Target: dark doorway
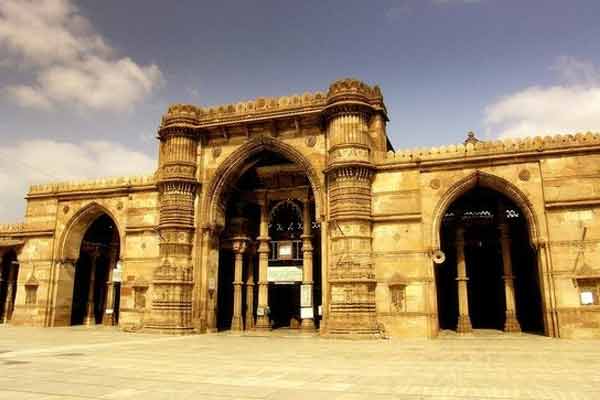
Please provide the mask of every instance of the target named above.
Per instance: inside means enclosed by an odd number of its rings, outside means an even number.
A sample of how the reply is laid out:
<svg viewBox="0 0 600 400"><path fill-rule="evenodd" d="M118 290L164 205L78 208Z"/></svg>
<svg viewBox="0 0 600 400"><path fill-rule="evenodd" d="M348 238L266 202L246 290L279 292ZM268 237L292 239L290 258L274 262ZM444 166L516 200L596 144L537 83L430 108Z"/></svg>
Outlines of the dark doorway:
<svg viewBox="0 0 600 400"><path fill-rule="evenodd" d="M75 267L75 271L71 317L71 325L92 324L101 324L107 307L108 291L114 289L110 281L109 283L110 271L115 267L119 253L119 237L117 228L112 219L104 213L92 223L86 232L81 244L80 255ZM119 292L115 290L113 312L118 314Z"/></svg>
<svg viewBox="0 0 600 400"><path fill-rule="evenodd" d="M464 228L464 250L466 266L469 313L473 329L504 329L506 302L500 232L500 224L506 224L509 238L517 317L523 331L534 333L544 333L541 296L535 252L530 243L527 222L521 210L509 199L496 191L482 187L475 187L453 202L445 214L440 234L442 249L446 256L445 262L436 266L436 281L440 329L456 330L458 311L456 231L459 226Z"/></svg>
<svg viewBox="0 0 600 400"><path fill-rule="evenodd" d="M19 267L15 251L9 250L4 255L0 264L0 323L11 319L14 308L14 304L16 296L17 283L18 279Z"/></svg>
<svg viewBox="0 0 600 400"><path fill-rule="evenodd" d="M234 254L230 251L223 250L219 252L219 260L218 279L219 287L217 301L217 330L229 330L231 326L233 311L233 287L232 283L234 279Z"/></svg>
<svg viewBox="0 0 600 400"><path fill-rule="evenodd" d="M271 284L269 287L269 299L270 315L273 329L285 327L290 327L297 328L300 321L300 284ZM293 320L297 321L294 324Z"/></svg>
<svg viewBox="0 0 600 400"><path fill-rule="evenodd" d="M465 257L467 268L467 275L470 279L467 283L469 298L468 298L470 318L474 329L503 329L505 310L505 303L502 256L494 224L473 225L465 234Z"/></svg>

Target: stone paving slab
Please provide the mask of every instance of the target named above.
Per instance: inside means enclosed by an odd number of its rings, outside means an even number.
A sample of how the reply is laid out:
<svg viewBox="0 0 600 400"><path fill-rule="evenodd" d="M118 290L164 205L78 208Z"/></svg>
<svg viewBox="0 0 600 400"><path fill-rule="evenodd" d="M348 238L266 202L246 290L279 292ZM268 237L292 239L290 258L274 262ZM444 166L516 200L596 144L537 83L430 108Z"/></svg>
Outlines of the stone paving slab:
<svg viewBox="0 0 600 400"><path fill-rule="evenodd" d="M505 339L492 336L464 338L450 337L434 340L405 340L353 341L324 339L319 337L203 335L187 336L166 336L126 333L110 328L29 328L0 326L0 399L130 399L150 400L157 399L268 399L349 400L365 399L448 400L467 399L474 400L537 399L600 400L600 340L559 340L527 335Z"/></svg>

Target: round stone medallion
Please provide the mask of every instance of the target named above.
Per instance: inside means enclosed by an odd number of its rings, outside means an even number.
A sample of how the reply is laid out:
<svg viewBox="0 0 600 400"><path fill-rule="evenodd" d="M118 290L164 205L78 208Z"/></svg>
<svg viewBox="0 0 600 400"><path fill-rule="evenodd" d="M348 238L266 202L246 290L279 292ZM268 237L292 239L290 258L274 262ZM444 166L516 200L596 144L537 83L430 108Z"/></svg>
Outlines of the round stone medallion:
<svg viewBox="0 0 600 400"><path fill-rule="evenodd" d="M439 189L441 187L441 183L440 179L436 178L435 178L430 181L430 187L435 190Z"/></svg>
<svg viewBox="0 0 600 400"><path fill-rule="evenodd" d="M523 181L527 181L529 180L531 176L529 170L525 169L524 169L520 171L518 177L519 175L519 179Z"/></svg>
<svg viewBox="0 0 600 400"><path fill-rule="evenodd" d="M317 139L316 136L312 135L306 137L305 142L308 147L314 147L316 143Z"/></svg>

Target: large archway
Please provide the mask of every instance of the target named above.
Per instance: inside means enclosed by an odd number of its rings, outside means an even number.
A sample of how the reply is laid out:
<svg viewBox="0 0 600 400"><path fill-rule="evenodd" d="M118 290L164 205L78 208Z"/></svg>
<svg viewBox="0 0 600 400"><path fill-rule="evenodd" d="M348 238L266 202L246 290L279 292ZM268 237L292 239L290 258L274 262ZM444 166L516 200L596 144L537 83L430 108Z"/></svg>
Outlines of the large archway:
<svg viewBox="0 0 600 400"><path fill-rule="evenodd" d="M114 325L118 324L120 301L120 266L121 236L119 228L114 218L107 209L93 202L76 214L66 228L60 248L62 263L57 275L53 325L93 325L97 324Z"/></svg>
<svg viewBox="0 0 600 400"><path fill-rule="evenodd" d="M543 307L536 254L531 238L532 227L525 211L510 198L488 186L475 184L453 199L445 211L439 225L440 245L446 259L436 267L436 281L439 325L441 330L454 330L465 334L473 329L486 329L544 334Z"/></svg>
<svg viewBox="0 0 600 400"><path fill-rule="evenodd" d="M113 285L112 272L116 266L119 252L119 235L114 221L106 214L102 214L93 221L86 231L81 242L79 256L75 268L71 314L71 325L92 325L105 323L109 325L118 323L119 283ZM116 308L112 305L116 304Z"/></svg>
<svg viewBox="0 0 600 400"><path fill-rule="evenodd" d="M212 221L223 226L220 236L217 275L216 328L220 330L243 330L281 328L302 328L313 330L319 323L317 310L321 302L321 289L320 234L316 195L307 169L271 147L265 146L246 155L235 170L228 175L218 177L222 182L214 186L209 208L208 215L212 215Z"/></svg>

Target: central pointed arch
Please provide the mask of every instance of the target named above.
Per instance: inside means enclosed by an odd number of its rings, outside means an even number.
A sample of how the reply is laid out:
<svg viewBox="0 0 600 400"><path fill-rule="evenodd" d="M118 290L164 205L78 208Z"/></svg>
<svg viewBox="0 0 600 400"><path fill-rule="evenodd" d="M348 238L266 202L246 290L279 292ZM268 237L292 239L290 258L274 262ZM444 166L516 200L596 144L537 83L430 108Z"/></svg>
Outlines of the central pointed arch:
<svg viewBox="0 0 600 400"><path fill-rule="evenodd" d="M475 187L480 186L495 190L504 195L514 202L522 211L527 222L530 241L533 245L537 245L538 241L539 224L531 202L525 194L518 188L510 182L503 178L480 171L476 171L458 181L449 188L435 207L433 214L433 220L431 233L432 237L432 247L434 251L440 249L440 229L445 214L452 203L462 195Z"/></svg>
<svg viewBox="0 0 600 400"><path fill-rule="evenodd" d="M213 174L213 178L207 186L202 205L202 220L205 225L215 227L220 225L218 219L218 206L227 186L241 176L250 159L255 155L263 151L270 151L281 155L304 170L309 180L315 201L316 218L319 223L323 212L323 195L321 175L304 155L292 146L272 137L264 136L258 136L241 146L225 159Z"/></svg>

